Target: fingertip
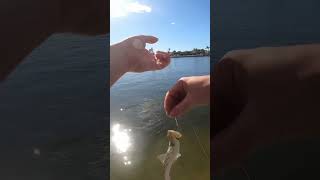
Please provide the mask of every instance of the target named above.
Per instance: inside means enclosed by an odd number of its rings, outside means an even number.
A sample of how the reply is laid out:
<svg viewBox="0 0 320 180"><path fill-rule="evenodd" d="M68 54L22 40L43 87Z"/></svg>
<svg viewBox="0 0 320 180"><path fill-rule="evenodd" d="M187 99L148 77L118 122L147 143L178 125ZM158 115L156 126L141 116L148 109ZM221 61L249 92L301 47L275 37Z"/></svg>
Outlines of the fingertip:
<svg viewBox="0 0 320 180"><path fill-rule="evenodd" d="M179 109L175 108L170 112L170 116L172 117L174 117L178 116L178 110Z"/></svg>
<svg viewBox="0 0 320 180"><path fill-rule="evenodd" d="M158 69L162 69L166 67L168 64L169 66L170 60L170 58L164 57L165 56L161 54L157 54L156 57L157 61L156 63L158 67Z"/></svg>
<svg viewBox="0 0 320 180"><path fill-rule="evenodd" d="M157 43L158 40L160 39L154 36L153 37Z"/></svg>
<svg viewBox="0 0 320 180"><path fill-rule="evenodd" d="M170 118L172 118L171 114L168 112L166 112L166 115Z"/></svg>
<svg viewBox="0 0 320 180"><path fill-rule="evenodd" d="M170 57L170 54L166 52L160 51L155 52L158 54L162 54L161 55L166 57Z"/></svg>
<svg viewBox="0 0 320 180"><path fill-rule="evenodd" d="M137 38L141 40L145 43L153 44L157 42L158 40L158 38L153 36L142 35L134 37Z"/></svg>
<svg viewBox="0 0 320 180"><path fill-rule="evenodd" d="M155 57L159 59L160 58L163 56L157 52L155 55Z"/></svg>
<svg viewBox="0 0 320 180"><path fill-rule="evenodd" d="M158 40L158 38L154 37L153 36L153 40L152 38L149 43L152 44L156 43Z"/></svg>
<svg viewBox="0 0 320 180"><path fill-rule="evenodd" d="M147 43L152 44L156 43L158 40L158 38L153 36L148 36L148 41L146 41Z"/></svg>

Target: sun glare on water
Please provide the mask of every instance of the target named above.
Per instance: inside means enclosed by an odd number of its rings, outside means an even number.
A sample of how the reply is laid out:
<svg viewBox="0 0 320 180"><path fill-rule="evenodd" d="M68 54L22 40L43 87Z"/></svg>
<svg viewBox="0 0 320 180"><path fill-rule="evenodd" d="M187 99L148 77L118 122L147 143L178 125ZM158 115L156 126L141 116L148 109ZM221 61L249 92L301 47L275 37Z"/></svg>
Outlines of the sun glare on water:
<svg viewBox="0 0 320 180"><path fill-rule="evenodd" d="M115 124L112 128L113 135L112 136L112 141L119 153L122 153L127 152L128 149L131 145L129 134L127 129L121 130L120 128L120 124Z"/></svg>
<svg viewBox="0 0 320 180"><path fill-rule="evenodd" d="M131 129L121 129L120 124L116 124L112 126L112 134L111 141L115 147L118 153L122 155L120 156L123 156L123 160L122 158L121 160L125 166L131 165L132 162L131 161L129 156L128 155L128 151L132 144L131 145L131 140L130 135Z"/></svg>

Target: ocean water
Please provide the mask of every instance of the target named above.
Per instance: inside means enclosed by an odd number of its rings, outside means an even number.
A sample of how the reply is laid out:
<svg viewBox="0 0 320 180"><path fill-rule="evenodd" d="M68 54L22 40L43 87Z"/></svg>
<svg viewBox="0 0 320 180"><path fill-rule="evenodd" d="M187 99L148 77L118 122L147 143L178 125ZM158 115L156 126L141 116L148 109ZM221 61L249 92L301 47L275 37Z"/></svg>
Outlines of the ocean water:
<svg viewBox="0 0 320 180"><path fill-rule="evenodd" d="M319 9L320 5L320 1L314 0L303 1L295 0L258 0L260 1L250 0L241 1L233 0L223 0L213 2L211 14L213 15L212 33L213 45L212 49L214 54L213 59L217 62L226 52L236 49L254 48L264 46L278 46L309 43L320 43L320 23L316 20L320 13ZM314 140L278 145L260 150L251 156L249 160L244 166L247 170L251 180L276 179L306 179L312 175L314 176L319 169L318 164L320 158L319 154L320 150L319 138ZM241 179L248 179L241 169L228 169L224 176L215 177L216 180Z"/></svg>
<svg viewBox="0 0 320 180"><path fill-rule="evenodd" d="M25 59L9 77L6 81L0 84L0 118L1 122L0 131L0 146L1 150L0 159L0 179L22 179L41 180L62 179L73 180L102 179L106 178L106 155L108 140L106 134L108 134L109 118L107 112L108 80L107 51L108 42L106 36L85 37L67 34L58 34L52 36Z"/></svg>
<svg viewBox="0 0 320 180"><path fill-rule="evenodd" d="M110 169L111 180L142 180L147 179L160 180L164 180L164 172L161 162L157 159L157 155L167 152L168 142L166 136L167 130L176 128L174 119L166 117L163 106L163 101L165 94L176 82L181 77L189 76L206 75L210 73L210 57L189 57L187 58L179 58L173 59L169 66L162 70L142 73L129 73L122 77L110 90L110 112L111 120L110 124L112 129L118 125L124 134L121 138L116 138L118 142L113 142L112 139L118 133L111 130ZM180 118L178 120L182 135L181 141L181 152L182 156L176 161L171 170L171 178L177 180L210 179L210 111L209 107L200 107L191 111ZM120 154L119 148L126 150ZM130 147L125 145L130 143ZM204 152L201 147L203 145Z"/></svg>

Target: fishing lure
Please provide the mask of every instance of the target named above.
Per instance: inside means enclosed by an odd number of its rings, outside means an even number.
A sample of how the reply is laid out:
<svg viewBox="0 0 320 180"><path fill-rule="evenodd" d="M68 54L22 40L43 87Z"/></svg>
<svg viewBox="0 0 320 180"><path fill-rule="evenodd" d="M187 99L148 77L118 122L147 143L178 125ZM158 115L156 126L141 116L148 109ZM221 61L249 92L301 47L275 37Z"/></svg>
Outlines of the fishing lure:
<svg viewBox="0 0 320 180"><path fill-rule="evenodd" d="M177 131L172 130L168 130L167 135L168 140L169 138L169 146L167 152L158 156L159 161L160 160L164 167L165 172L164 173L165 180L170 180L170 171L173 164L181 155L180 152L180 143L178 139L182 137L181 133L180 133Z"/></svg>

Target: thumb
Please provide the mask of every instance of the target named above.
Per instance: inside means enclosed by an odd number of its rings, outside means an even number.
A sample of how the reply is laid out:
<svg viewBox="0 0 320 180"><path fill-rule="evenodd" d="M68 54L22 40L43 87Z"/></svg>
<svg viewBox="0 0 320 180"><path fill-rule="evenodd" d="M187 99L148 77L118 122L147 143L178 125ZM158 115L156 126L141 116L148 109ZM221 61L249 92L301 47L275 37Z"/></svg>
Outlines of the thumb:
<svg viewBox="0 0 320 180"><path fill-rule="evenodd" d="M170 114L171 117L175 117L180 116L190 109L191 104L190 100L190 96L188 94L181 102L174 107Z"/></svg>
<svg viewBox="0 0 320 180"><path fill-rule="evenodd" d="M137 37L145 43L153 44L157 42L158 40L158 38L153 36L150 36L142 35Z"/></svg>
<svg viewBox="0 0 320 180"><path fill-rule="evenodd" d="M159 39L153 36L149 36L141 35L140 36L136 36L128 38L129 46L133 46L134 48L142 50L143 49L145 49L146 45L146 43L153 44L157 42L158 40Z"/></svg>

